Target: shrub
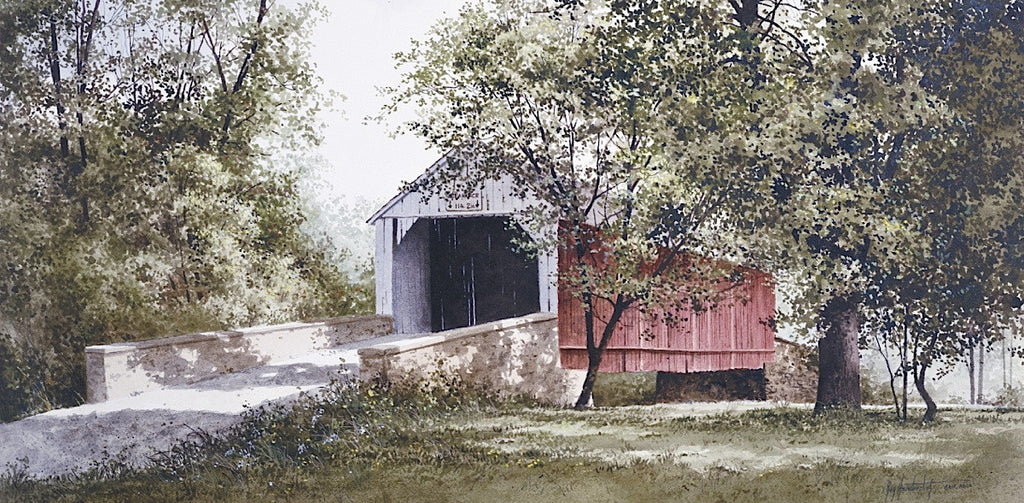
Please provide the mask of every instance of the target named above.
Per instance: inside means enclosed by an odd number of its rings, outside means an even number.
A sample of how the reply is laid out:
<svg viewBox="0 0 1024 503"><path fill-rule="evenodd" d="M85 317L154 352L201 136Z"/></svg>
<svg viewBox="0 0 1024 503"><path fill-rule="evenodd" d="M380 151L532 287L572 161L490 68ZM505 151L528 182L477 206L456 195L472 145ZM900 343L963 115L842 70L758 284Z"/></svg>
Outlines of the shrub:
<svg viewBox="0 0 1024 503"><path fill-rule="evenodd" d="M992 405L1007 407L1024 407L1024 390L1018 387L1008 386L1003 388L995 399L991 401Z"/></svg>
<svg viewBox="0 0 1024 503"><path fill-rule="evenodd" d="M57 354L51 350L41 350L24 343L18 343L5 334L0 334L0 422L12 421L33 413L50 409L54 403L59 403L64 397L54 384L60 380L69 365L60 362Z"/></svg>
<svg viewBox="0 0 1024 503"><path fill-rule="evenodd" d="M421 463L457 462L465 456L476 457L485 455L454 440L439 438L436 426L448 423L454 415L470 410L497 407L497 402L465 385L458 377L435 376L411 385L358 382L334 382L316 394L304 396L292 404L267 406L247 410L239 424L222 436L214 436L201 432L170 450L154 457L155 473L162 479L187 483L203 478L216 477L237 481L283 469L315 469L335 463L372 466L412 456Z"/></svg>

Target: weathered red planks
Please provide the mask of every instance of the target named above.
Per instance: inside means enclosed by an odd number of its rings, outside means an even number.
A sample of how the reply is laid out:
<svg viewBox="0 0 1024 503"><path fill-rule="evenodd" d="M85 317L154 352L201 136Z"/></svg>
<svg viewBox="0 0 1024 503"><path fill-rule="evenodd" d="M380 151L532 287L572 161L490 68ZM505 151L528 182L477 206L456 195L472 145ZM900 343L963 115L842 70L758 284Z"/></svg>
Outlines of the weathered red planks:
<svg viewBox="0 0 1024 503"><path fill-rule="evenodd" d="M721 291L729 290L729 294L713 308L694 312L690 309L680 309L674 313L681 322L667 323L635 308L629 308L623 315L603 356L600 370L606 372L661 371L679 373L740 369L757 369L774 358L774 329L775 299L772 278L768 274L748 268L741 268L744 281L736 285L726 282L720 284ZM586 369L588 365L585 324L581 302L564 283L560 281L558 293L559 342L562 368ZM595 334L599 337L612 310L610 303L601 301L595 305ZM565 248L559 250L559 271L569 271L574 258Z"/></svg>

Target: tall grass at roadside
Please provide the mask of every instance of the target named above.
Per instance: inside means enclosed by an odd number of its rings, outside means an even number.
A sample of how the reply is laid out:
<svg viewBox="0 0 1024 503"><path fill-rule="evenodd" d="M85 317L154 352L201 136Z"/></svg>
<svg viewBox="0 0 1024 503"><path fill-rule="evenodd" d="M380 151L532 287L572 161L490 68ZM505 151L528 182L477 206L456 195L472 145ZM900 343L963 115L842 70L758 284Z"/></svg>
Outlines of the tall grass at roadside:
<svg viewBox="0 0 1024 503"><path fill-rule="evenodd" d="M28 493L44 500L78 500L84 492L102 499L114 478L121 482L119 491L144 491L148 499L173 499L215 493L232 488L284 485L331 467L347 467L353 470L366 470L399 460L427 465L473 462L487 454L454 437L459 433L444 426L460 415L517 406L516 400L495 398L485 390L466 383L456 376L434 375L429 379L393 385L374 382L334 382L316 394L304 396L291 404L258 407L244 411L241 422L220 435L198 430L171 449L153 455L150 465L138 470L122 458L110 457L85 473L38 481L30 479L17 464L0 473L0 501L21 501ZM166 493L154 494L157 489Z"/></svg>

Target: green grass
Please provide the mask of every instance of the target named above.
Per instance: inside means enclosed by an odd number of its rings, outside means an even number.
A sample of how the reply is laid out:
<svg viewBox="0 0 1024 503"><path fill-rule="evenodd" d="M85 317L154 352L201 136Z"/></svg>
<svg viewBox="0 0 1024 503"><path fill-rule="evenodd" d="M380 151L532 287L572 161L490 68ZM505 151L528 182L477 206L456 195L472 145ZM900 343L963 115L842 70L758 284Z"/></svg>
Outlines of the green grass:
<svg viewBox="0 0 1024 503"><path fill-rule="evenodd" d="M404 503L422 501L728 501L1014 501L1024 488L1020 483L1024 417L1021 413L943 411L936 425L900 424L887 412L815 417L808 410L782 407L738 413L694 414L684 406L627 407L579 412L498 402L455 381L440 381L441 386L388 389L370 386L335 386L317 399L306 399L292 407L249 411L241 425L222 437L206 436L159 456L151 469L133 470L114 459L85 475L42 481L27 480L13 466L0 476L0 501L394 501Z"/></svg>

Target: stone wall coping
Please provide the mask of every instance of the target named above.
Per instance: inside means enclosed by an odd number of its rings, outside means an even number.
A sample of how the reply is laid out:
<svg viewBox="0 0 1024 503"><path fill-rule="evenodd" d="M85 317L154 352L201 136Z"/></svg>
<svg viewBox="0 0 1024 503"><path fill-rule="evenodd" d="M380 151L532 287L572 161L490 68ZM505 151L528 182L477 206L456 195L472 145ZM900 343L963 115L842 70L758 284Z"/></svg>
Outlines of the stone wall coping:
<svg viewBox="0 0 1024 503"><path fill-rule="evenodd" d="M394 342L382 343L359 349L358 353L361 357L376 358L429 347L493 332L526 326L531 324L557 320L557 315L553 313L536 313L513 318L435 333L430 333L419 335L410 334L408 339Z"/></svg>
<svg viewBox="0 0 1024 503"><path fill-rule="evenodd" d="M312 328L329 327L387 318L377 315L367 315L365 316L353 316L334 318L309 322L294 322L272 325L263 325L238 329L203 332L129 342L123 342L100 345L87 346L84 351L88 354L109 354L147 349L164 346L183 345L217 340L228 341L232 339L245 336Z"/></svg>
<svg viewBox="0 0 1024 503"><path fill-rule="evenodd" d="M810 345L776 336L774 339L776 343L781 343L799 347L810 347Z"/></svg>

